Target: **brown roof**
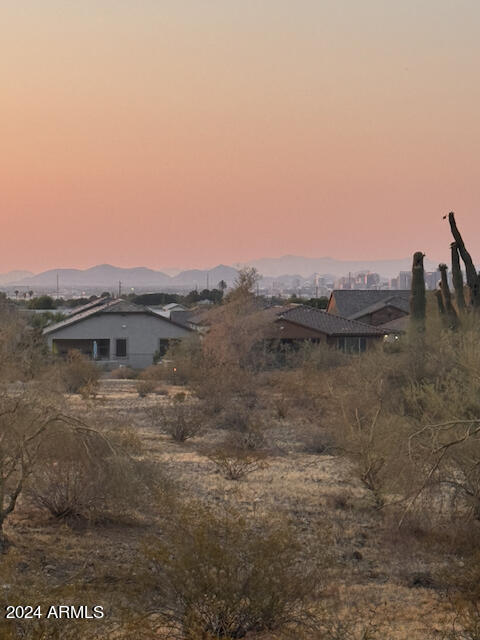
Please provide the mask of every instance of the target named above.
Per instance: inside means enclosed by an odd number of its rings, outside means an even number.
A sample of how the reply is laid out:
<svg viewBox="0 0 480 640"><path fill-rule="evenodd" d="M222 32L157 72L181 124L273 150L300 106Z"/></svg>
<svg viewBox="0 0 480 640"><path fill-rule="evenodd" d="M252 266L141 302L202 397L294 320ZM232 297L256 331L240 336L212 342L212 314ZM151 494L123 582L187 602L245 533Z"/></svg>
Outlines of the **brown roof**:
<svg viewBox="0 0 480 640"><path fill-rule="evenodd" d="M381 336L386 334L382 328L373 326L354 320L327 313L323 310L303 305L299 305L277 314L277 321L285 320L308 328L330 336Z"/></svg>
<svg viewBox="0 0 480 640"><path fill-rule="evenodd" d="M335 300L336 309L341 316L354 319L379 309L386 306L394 306L408 313L409 313L410 290L349 290L334 290L331 294L331 300Z"/></svg>

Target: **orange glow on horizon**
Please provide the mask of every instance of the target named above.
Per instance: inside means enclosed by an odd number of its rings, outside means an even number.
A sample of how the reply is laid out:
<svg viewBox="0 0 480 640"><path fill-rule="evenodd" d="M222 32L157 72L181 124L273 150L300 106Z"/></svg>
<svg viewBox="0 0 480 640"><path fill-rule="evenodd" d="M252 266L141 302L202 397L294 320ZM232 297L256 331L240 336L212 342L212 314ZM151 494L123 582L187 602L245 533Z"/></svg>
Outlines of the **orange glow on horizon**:
<svg viewBox="0 0 480 640"><path fill-rule="evenodd" d="M480 154L479 5L472 0L387 3L382 0L311 1L267 0L210 0L201 3L107 0L19 2L4 0L0 9L0 32L4 53L0 61L2 79L0 183L0 272L21 268L36 271L56 267L87 267L100 263L131 266L192 268L287 254L375 259L406 256L421 247L432 260L448 259L449 231L441 216L453 208L474 256L480 254L480 184L477 167Z"/></svg>

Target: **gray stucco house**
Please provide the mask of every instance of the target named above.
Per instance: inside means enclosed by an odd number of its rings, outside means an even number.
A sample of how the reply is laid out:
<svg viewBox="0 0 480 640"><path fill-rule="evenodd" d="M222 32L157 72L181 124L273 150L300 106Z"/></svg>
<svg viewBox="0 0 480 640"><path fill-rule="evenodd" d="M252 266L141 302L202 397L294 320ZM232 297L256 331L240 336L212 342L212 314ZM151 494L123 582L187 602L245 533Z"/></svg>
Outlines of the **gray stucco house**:
<svg viewBox="0 0 480 640"><path fill-rule="evenodd" d="M130 303L122 299L107 300L93 305L87 305L74 311L64 320L45 328L43 332L52 351L64 356L69 350L75 349L106 367L113 367L124 365L136 368L143 368L152 364L155 351L163 355L167 349L170 341L183 339L191 333L190 329L156 313L147 307Z"/></svg>

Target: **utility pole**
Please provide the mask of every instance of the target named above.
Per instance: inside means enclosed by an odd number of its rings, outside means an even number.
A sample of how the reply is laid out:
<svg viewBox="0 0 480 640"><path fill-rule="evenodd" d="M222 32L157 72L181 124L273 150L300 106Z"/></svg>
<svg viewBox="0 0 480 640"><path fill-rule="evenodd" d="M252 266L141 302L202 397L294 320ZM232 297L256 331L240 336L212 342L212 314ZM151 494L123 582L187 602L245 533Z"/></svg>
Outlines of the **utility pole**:
<svg viewBox="0 0 480 640"><path fill-rule="evenodd" d="M206 289L209 290L209 274L207 271L206 278Z"/></svg>
<svg viewBox="0 0 480 640"><path fill-rule="evenodd" d="M56 278L56 286L57 300L59 297L59 275L57 271Z"/></svg>
<svg viewBox="0 0 480 640"><path fill-rule="evenodd" d="M121 295L121 286L122 284L120 280L119 279L118 286L118 296L120 299Z"/></svg>

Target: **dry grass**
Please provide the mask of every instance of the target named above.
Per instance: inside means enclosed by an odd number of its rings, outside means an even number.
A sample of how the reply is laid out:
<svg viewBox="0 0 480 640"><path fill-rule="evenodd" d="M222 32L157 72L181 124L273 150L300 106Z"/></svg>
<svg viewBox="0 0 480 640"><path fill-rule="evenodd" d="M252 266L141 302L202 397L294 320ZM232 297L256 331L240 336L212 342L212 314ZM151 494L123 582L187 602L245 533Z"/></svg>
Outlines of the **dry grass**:
<svg viewBox="0 0 480 640"><path fill-rule="evenodd" d="M121 434L127 429L134 429L138 441L133 449L136 456L158 464L180 494L200 500L203 504L232 506L247 518L267 518L269 513L285 514L306 545L328 544L333 554L334 568L329 569L326 594L346 604L346 610L337 612L340 617L358 609L357 619L368 620L373 606L386 630L374 637L394 640L435 638L448 610L437 590L415 583L414 575L435 573L440 563L438 554L428 550L420 541L413 549L406 544L391 545L388 527L392 526L375 507L371 494L360 481L346 458L307 452L297 430L302 427L292 419L273 417L265 433L271 445L267 466L262 466L235 483L218 474L205 452L222 444L226 432L211 425L190 441L179 443L153 425L149 410L160 405L167 405L175 394L186 390L180 387L167 387L168 395L138 397L135 380L104 379L101 383L97 398L87 399L74 395L68 397L69 407ZM15 543L15 572L18 580L35 584L39 575L52 595L57 588L73 592L77 601L105 604L111 620L133 620L129 608L129 588L136 585L135 560L145 539L157 530L170 507L160 499L152 508L152 519L138 517L94 526L87 522L69 526L55 522L23 500L20 510L8 524L7 533ZM312 633L304 638L320 639ZM272 636L257 636L265 640Z"/></svg>

